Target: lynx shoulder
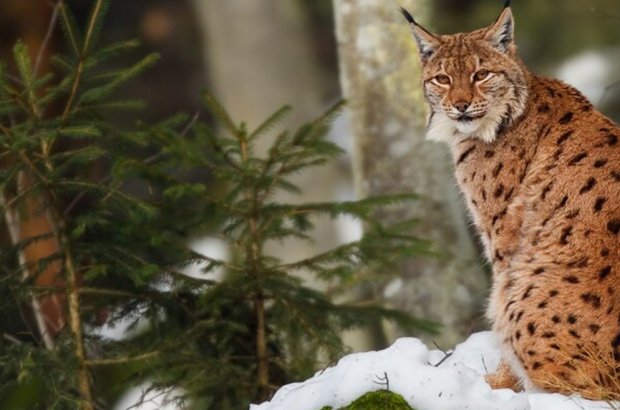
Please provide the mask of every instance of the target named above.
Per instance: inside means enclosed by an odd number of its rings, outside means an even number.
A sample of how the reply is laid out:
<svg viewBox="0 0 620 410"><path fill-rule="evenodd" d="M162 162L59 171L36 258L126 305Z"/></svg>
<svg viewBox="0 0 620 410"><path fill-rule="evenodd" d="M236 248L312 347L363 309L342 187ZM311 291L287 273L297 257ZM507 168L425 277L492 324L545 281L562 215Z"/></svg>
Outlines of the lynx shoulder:
<svg viewBox="0 0 620 410"><path fill-rule="evenodd" d="M594 108L578 91L559 81L533 75L518 57L513 35L514 21L510 8L506 7L494 24L476 31L451 35L435 35L422 27L404 10L420 53L424 91L431 112L428 123L428 138L447 143L452 151L456 177L493 269L493 285L487 315L503 345L503 360L497 372L487 378L493 387L538 388L564 393L579 393L588 398L620 399L620 214L620 128Z"/></svg>

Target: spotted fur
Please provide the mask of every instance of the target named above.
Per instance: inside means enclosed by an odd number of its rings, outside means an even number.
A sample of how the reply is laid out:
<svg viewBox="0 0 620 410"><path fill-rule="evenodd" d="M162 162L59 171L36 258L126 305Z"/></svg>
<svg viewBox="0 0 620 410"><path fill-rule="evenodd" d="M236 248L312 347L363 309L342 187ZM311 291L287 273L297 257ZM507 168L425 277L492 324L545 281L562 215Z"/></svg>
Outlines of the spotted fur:
<svg viewBox="0 0 620 410"><path fill-rule="evenodd" d="M492 26L474 32L451 35L433 35L411 19L410 24L419 49L423 68L423 86L431 114L428 123L428 139L446 142L452 150L457 180L493 268L493 285L487 314L503 345L503 361L497 373L487 378L494 387L542 388L563 393L579 393L588 398L601 398L602 392L618 390L620 369L620 177L620 128L599 112L576 90L562 82L533 75L519 59L513 37L513 15L507 6ZM614 371L602 374L601 363L610 364Z"/></svg>

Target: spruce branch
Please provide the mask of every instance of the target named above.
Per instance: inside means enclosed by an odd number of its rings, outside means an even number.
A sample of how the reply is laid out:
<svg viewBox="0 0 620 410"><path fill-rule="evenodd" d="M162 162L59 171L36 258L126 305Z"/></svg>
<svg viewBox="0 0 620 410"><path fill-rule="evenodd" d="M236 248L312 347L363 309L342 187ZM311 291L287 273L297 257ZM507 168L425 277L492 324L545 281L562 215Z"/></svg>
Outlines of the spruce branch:
<svg viewBox="0 0 620 410"><path fill-rule="evenodd" d="M80 47L81 37L77 25L75 18L71 12L64 2L59 3L60 10L63 33L73 52L75 56L79 58L80 52ZM74 66L68 63L67 66L70 71L74 71Z"/></svg>
<svg viewBox="0 0 620 410"><path fill-rule="evenodd" d="M158 53L151 53L133 65L126 69L111 74L110 76L112 80L104 85L90 89L81 94L77 101L76 105L78 106L100 100L118 89L119 86L135 77L157 62L159 58Z"/></svg>
<svg viewBox="0 0 620 410"><path fill-rule="evenodd" d="M78 93L84 71L87 53L94 35L97 32L96 25L100 24L101 15L104 10L104 4L108 4L108 0L96 0L87 26L85 39L81 49L78 45L77 35L74 22L63 2L60 6L62 11L64 24L71 43L78 58L78 62L73 79L71 90L61 117L61 123L66 122L73 108L74 101L77 97Z"/></svg>
<svg viewBox="0 0 620 410"><path fill-rule="evenodd" d="M19 40L14 47L13 52L14 57L26 96L27 108L36 119L40 119L41 115L39 108L37 104L36 91L34 84L35 77L34 79L32 64L29 54L29 52L24 44Z"/></svg>
<svg viewBox="0 0 620 410"><path fill-rule="evenodd" d="M106 359L96 359L87 360L84 362L86 366L90 367L105 366L123 364L129 363L131 362L142 361L154 358L160 355L161 353L159 350L150 352L139 354L132 356L131 355Z"/></svg>
<svg viewBox="0 0 620 410"><path fill-rule="evenodd" d="M262 123L247 137L251 141L267 132L277 125L287 115L292 111L292 107L289 105L284 105L270 116ZM278 141L273 145L277 147Z"/></svg>
<svg viewBox="0 0 620 410"><path fill-rule="evenodd" d="M38 76L40 67L43 60L43 56L48 48L50 42L58 19L59 13L63 0L58 0L54 6L53 10L44 39L43 40L37 54L33 70L33 75L36 79Z"/></svg>
<svg viewBox="0 0 620 410"><path fill-rule="evenodd" d="M236 138L240 138L240 133L238 128L235 124L226 110L214 96L207 92L203 93L203 101L207 107L224 127L224 129L231 133ZM247 144L240 144L240 148L243 149L247 148ZM246 158L247 161L247 155Z"/></svg>
<svg viewBox="0 0 620 410"><path fill-rule="evenodd" d="M108 9L110 1L108 0L96 0L95 4L91 11L87 26L86 33L81 53L81 57L85 57L88 53L93 43L97 38L102 26L102 21Z"/></svg>

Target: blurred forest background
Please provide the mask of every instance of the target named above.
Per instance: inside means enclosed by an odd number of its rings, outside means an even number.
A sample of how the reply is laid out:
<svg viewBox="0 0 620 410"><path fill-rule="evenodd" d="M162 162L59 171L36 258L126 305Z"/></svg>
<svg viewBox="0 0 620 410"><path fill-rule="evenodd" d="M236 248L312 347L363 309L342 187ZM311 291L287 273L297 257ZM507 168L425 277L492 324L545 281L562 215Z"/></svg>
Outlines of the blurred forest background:
<svg viewBox="0 0 620 410"><path fill-rule="evenodd" d="M448 349L471 332L485 328L483 313L488 286L488 273L451 177L451 162L445 148L423 140L424 107L420 96L416 50L397 8L405 5L425 27L444 34L470 30L490 24L500 12L503 0L144 0L114 1L110 3L99 45L138 37L143 46L126 53L105 69L129 65L148 52L160 53L160 60L141 75L121 87L114 96L120 100L139 99L148 102L141 111L104 112L103 120L117 128L154 124L179 112L209 124L216 124L218 119L202 112L201 90L209 90L237 121L245 121L252 130L282 105L291 104L294 110L278 127L295 128L316 118L339 99L347 98L347 110L335 119L327 140L343 147L345 154L326 164L292 177L303 194L277 193L274 200L289 203L351 201L369 196L415 192L419 199L374 212L371 218L393 223L414 218L419 223L407 233L430 243L432 251L400 260L378 279L358 284L336 297L363 305L371 302L441 324L439 333L411 331L379 319L366 326L342 326L347 351L383 348L399 336L414 335ZM516 0L513 5L519 53L533 72L559 78L582 90L598 109L617 121L620 117L620 8L617 0L563 1ZM49 0L3 0L0 4L0 57L10 72L17 71L12 48L21 38L41 73L52 70L52 55L71 51L60 30L57 3ZM157 383L170 386L151 373L144 377L139 365L131 364L100 371L96 376L101 394L98 408L125 409L143 400L138 409L165 408L164 402L190 386L141 394ZM266 245L265 252L289 264L360 239L366 225L353 217L339 216L332 220L327 212L314 218L313 242L293 239ZM186 236L192 250L215 260L235 260L235 255L226 242L212 232L218 221L211 220ZM23 343L54 344L49 335L16 338L37 315L19 304L1 318L2 344ZM0 409L37 408L29 402L39 389L36 384L12 383L0 389ZM136 318L107 325L105 316L91 324L97 335L119 341L141 337L141 327L129 326ZM216 192L224 192L227 182L205 168L171 171L186 183L199 183ZM80 27L87 23L94 1L64 0ZM204 271L205 262L186 265L184 276L216 279L222 272ZM149 187L134 178L123 182L123 190L140 198L149 195ZM333 357L316 351L319 359L293 375L311 374L318 362L328 366ZM93 181L104 177L106 165L97 163L88 170ZM301 275L313 287L329 294L331 287L323 281ZM45 233L45 221L33 219L21 228ZM268 137L255 147L258 155L267 155L274 138ZM229 399L220 407L194 403L195 408L241 408ZM4 247L11 247L9 219L1 238ZM294 381L284 372L273 377L273 383ZM49 108L49 116L62 109L62 102ZM145 160L155 153L148 147L140 154ZM195 211L190 202L186 212ZM222 379L221 384L238 382Z"/></svg>

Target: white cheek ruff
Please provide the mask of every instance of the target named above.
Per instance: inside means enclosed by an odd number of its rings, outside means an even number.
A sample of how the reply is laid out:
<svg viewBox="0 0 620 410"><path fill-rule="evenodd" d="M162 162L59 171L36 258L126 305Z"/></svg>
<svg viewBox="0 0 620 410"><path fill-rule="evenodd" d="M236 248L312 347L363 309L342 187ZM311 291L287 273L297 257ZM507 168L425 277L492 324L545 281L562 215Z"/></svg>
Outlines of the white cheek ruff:
<svg viewBox="0 0 620 410"><path fill-rule="evenodd" d="M491 106L488 110L484 117L467 122L454 121L441 112L432 116L428 125L426 137L430 140L448 143L453 143L466 138L478 138L487 143L491 143L496 139L498 130L502 121L502 117L504 113L503 107L499 106Z"/></svg>
<svg viewBox="0 0 620 410"><path fill-rule="evenodd" d="M427 129L426 137L430 140L435 141L449 143L453 141L457 136L456 122L455 122L450 119L443 113L436 113L430 120Z"/></svg>

